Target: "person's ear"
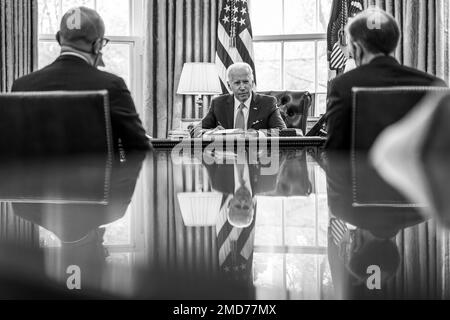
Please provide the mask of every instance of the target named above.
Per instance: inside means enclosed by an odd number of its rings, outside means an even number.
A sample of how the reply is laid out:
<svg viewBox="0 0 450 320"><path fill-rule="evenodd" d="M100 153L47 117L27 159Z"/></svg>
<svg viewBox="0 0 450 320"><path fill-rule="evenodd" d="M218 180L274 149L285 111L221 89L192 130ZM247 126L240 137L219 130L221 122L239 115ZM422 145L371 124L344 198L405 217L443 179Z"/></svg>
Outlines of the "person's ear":
<svg viewBox="0 0 450 320"><path fill-rule="evenodd" d="M358 56L357 54L358 46L357 48L358 44L357 43L350 40L349 39L348 52L349 58L354 59Z"/></svg>
<svg viewBox="0 0 450 320"><path fill-rule="evenodd" d="M59 45L61 45L61 40L60 31L57 32L55 37L57 42L58 42Z"/></svg>
<svg viewBox="0 0 450 320"><path fill-rule="evenodd" d="M363 47L358 42L354 42L353 44L354 48L354 58L356 57L361 58L364 53Z"/></svg>
<svg viewBox="0 0 450 320"><path fill-rule="evenodd" d="M227 81L227 85L230 91L232 90L231 85L229 81Z"/></svg>
<svg viewBox="0 0 450 320"><path fill-rule="evenodd" d="M102 48L102 39L97 39L93 44L92 50L93 54L97 54L96 55L100 53Z"/></svg>

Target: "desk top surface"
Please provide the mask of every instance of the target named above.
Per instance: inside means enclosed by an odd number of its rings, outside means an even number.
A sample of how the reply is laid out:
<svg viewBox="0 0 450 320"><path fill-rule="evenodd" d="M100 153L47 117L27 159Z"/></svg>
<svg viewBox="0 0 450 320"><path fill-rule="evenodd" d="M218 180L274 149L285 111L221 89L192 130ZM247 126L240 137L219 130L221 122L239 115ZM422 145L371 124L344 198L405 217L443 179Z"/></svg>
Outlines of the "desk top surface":
<svg viewBox="0 0 450 320"><path fill-rule="evenodd" d="M449 234L445 226L447 207L436 204L434 212L414 199L406 198L367 173L365 164L355 166L344 158L322 154L318 139L302 138L311 143L301 147L259 148L255 153L246 146L242 155L235 155L234 151L203 148L199 151L171 149L168 140L160 140L166 146L146 154L129 154L125 160L101 166L103 159L64 166L49 162L19 163L13 168L0 170L0 196L4 201L0 213L0 297L68 297L99 298L198 299L309 299L448 298L449 263L448 246ZM445 190L447 181L431 177L423 187ZM76 270L80 271L81 290L68 290L77 288Z"/></svg>

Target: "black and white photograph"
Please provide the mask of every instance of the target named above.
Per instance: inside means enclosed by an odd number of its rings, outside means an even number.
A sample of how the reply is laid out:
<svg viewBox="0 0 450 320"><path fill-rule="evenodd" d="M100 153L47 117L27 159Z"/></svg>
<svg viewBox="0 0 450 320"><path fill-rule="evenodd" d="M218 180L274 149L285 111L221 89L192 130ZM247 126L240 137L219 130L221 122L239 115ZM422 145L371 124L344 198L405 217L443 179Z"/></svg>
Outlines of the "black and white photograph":
<svg viewBox="0 0 450 320"><path fill-rule="evenodd" d="M450 120L450 3L446 0L0 0L0 301L93 301L146 301L163 314L156 319L206 319L227 318L290 319L286 312L306 301L379 300L446 300L450 298L450 206Z"/></svg>

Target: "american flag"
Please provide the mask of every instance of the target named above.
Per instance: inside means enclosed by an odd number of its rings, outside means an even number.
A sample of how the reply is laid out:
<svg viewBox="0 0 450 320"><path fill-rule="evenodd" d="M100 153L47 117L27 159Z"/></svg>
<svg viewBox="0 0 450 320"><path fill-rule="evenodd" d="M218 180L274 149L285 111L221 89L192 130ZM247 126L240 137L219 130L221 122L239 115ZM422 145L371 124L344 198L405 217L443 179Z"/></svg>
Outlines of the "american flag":
<svg viewBox="0 0 450 320"><path fill-rule="evenodd" d="M331 16L327 34L329 69L339 71L344 70L347 60L341 49L341 45L345 47L345 35L343 30L348 22L349 17L352 17L363 10L363 0L333 0Z"/></svg>
<svg viewBox="0 0 450 320"><path fill-rule="evenodd" d="M216 225L217 239L217 243L219 255L219 266L223 276L231 280L242 281L252 281L251 275L253 258L255 223L255 219L248 228L235 228L227 221L226 208L232 196L230 194L223 203Z"/></svg>
<svg viewBox="0 0 450 320"><path fill-rule="evenodd" d="M218 26L218 34L216 46L216 63L221 82L223 93L229 93L228 89L226 85L226 71L229 66L237 62L246 62L251 66L255 75L253 40L248 4L248 0L223 0L223 6L220 14Z"/></svg>

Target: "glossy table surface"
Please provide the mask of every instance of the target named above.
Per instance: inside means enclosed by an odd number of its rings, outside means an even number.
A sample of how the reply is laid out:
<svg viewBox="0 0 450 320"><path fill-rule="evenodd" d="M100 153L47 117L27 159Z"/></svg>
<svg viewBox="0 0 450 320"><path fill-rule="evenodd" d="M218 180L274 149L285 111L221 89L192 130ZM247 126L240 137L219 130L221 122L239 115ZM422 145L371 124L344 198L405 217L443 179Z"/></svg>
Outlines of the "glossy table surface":
<svg viewBox="0 0 450 320"><path fill-rule="evenodd" d="M367 170L364 162L353 167L347 158L323 153L315 141L302 147L289 145L252 149L211 150L202 145L199 149L179 149L161 140L161 147L145 154L128 154L126 158L110 164L102 157L90 157L5 163L0 168L0 197L2 201L0 216L0 298L128 298L151 299L359 299L448 298L449 265L448 232L444 225L446 209L431 213L419 203L407 199Z"/></svg>

